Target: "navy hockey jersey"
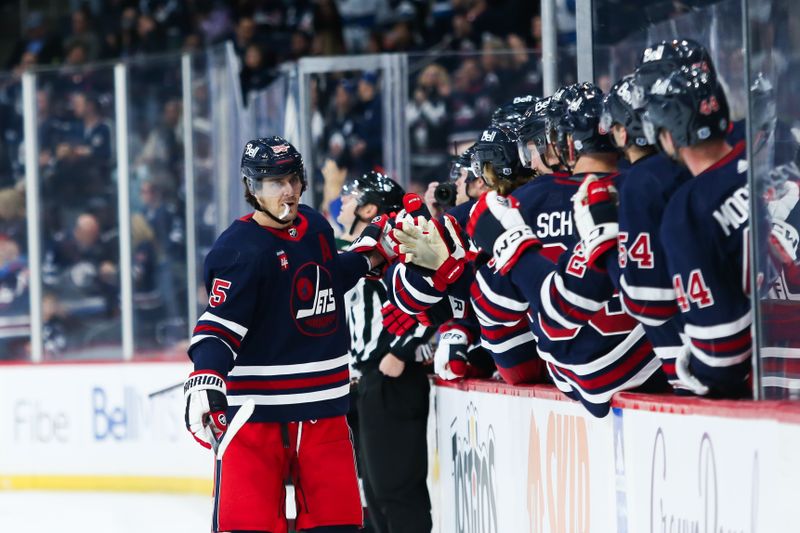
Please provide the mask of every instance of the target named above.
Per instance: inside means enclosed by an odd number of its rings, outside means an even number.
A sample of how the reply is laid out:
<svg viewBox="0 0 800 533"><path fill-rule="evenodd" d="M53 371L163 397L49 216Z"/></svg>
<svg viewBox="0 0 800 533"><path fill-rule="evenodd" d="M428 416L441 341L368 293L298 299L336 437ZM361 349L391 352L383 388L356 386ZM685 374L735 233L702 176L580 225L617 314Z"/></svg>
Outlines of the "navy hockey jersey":
<svg viewBox="0 0 800 533"><path fill-rule="evenodd" d="M607 301L590 301L567 289L563 281L566 275L583 276L591 267L586 264L572 221L572 199L584 176L578 175L567 178L559 176L533 182L515 191L512 195L519 200L523 217L543 243L541 252L525 252L508 276L490 275L486 269L479 270L473 301L483 326L493 327L490 351L497 350L498 340L506 342L502 335L503 328L518 335L520 325L506 320L514 310L518 317L523 303L530 305L527 316L538 354L547 366L547 370L557 387L566 394L581 401L593 415L604 416L608 411L612 395L617 391L633 389L649 381L660 373L660 364L655 356L640 324L624 312L617 294ZM614 292L609 276L604 272L596 278L607 285L605 291ZM484 318L500 317L506 315L503 320L484 323ZM571 222L556 225L554 218Z"/></svg>
<svg viewBox="0 0 800 533"><path fill-rule="evenodd" d="M213 370L226 377L230 418L246 400L252 398L257 406L251 420L264 422L297 421L344 415L348 410L349 375L348 366L350 338L346 323L343 296L368 270L369 264L365 257L354 253L337 254L332 229L322 215L307 206L301 206L295 224L288 229L278 230L261 226L250 215L237 220L217 239L205 261L205 281L209 296L208 306L195 327L189 351L196 370Z"/></svg>
<svg viewBox="0 0 800 533"><path fill-rule="evenodd" d="M680 187L667 205L660 233L678 306L684 322L685 343L689 348L689 371L715 393L735 394L744 390L751 366L750 358L752 349L750 329L752 318L750 300L748 248L749 230L749 193L746 174L745 145L742 141L728 155Z"/></svg>
<svg viewBox="0 0 800 533"><path fill-rule="evenodd" d="M659 233L664 210L669 199L679 187L692 176L686 170L663 154L654 154L639 160L628 168L619 182L619 232L617 253L608 253L603 259L607 273L597 269L589 269L580 276L564 275L563 280L566 289L597 306L613 297L614 292L618 290L623 309L641 323L648 339L662 362L662 367L672 387L683 388L675 374L675 359L683 347L680 335L682 324L677 316L677 305ZM586 306L580 306L586 314L591 310ZM607 276L612 281L610 286L603 278ZM574 313L571 320L581 322Z"/></svg>

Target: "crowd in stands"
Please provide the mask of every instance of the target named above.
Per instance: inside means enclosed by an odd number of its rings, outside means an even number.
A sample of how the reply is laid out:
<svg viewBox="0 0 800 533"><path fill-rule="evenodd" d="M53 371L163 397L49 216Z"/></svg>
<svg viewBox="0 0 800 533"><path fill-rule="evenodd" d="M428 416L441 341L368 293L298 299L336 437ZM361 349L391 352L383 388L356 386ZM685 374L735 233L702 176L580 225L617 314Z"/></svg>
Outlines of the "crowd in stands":
<svg viewBox="0 0 800 533"><path fill-rule="evenodd" d="M540 47L539 5L535 2L474 0L453 0L449 2L330 0L292 2L276 0L171 2L162 0L83 2L74 9L60 14L29 11L0 73L0 197L3 250L0 261L0 316L0 343L5 358L29 357L27 313L28 286L21 75L30 68L42 69L37 79L38 144L42 215L41 224L47 357L59 357L72 349L120 344L120 279L114 126L114 86L112 62L121 58L129 61L129 92L137 102L130 115L129 146L131 165L134 301L137 348L161 348L180 332L185 315L185 245L180 71L175 54L231 41L240 62L240 81L244 99L273 82L282 63L310 56L392 52L411 52L410 85L413 89L406 111L412 138L412 165L419 189L446 170L448 145L479 130L495 107L514 94L541 92L541 78L537 51ZM377 72L346 72L313 80L315 168L341 173L342 179L379 167L383 159L381 77ZM212 194L212 165L198 170L198 195ZM199 88L195 95L196 114L211 104ZM196 139L195 151L210 157L208 139ZM209 206L201 206L200 219L209 222Z"/></svg>

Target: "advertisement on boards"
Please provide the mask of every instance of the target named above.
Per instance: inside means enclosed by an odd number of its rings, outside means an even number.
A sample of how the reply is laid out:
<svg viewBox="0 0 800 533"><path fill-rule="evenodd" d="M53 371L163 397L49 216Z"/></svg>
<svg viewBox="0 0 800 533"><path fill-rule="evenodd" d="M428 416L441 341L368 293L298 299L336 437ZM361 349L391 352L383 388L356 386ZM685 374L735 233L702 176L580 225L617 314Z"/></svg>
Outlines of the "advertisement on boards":
<svg viewBox="0 0 800 533"><path fill-rule="evenodd" d="M463 533L491 533L508 531L538 533L587 533L591 531L614 531L616 517L614 512L612 434L611 419L597 420L587 415L579 405L572 403L437 387L438 463L441 512L440 531Z"/></svg>
<svg viewBox="0 0 800 533"><path fill-rule="evenodd" d="M627 409L615 411L616 425L621 426L624 451L625 499L627 503L628 531L647 533L681 531L747 533L784 531L786 511L782 503L782 488L797 481L782 480L778 437L780 423L767 419L714 417L684 414L677 415Z"/></svg>
<svg viewBox="0 0 800 533"><path fill-rule="evenodd" d="M136 363L132 364L97 364L9 366L0 371L0 418L6 420L3 439L0 439L0 476L96 475L105 476L142 476L212 478L213 459L209 452L197 445L185 429L182 386L152 397L151 393L180 382L190 371L189 363Z"/></svg>

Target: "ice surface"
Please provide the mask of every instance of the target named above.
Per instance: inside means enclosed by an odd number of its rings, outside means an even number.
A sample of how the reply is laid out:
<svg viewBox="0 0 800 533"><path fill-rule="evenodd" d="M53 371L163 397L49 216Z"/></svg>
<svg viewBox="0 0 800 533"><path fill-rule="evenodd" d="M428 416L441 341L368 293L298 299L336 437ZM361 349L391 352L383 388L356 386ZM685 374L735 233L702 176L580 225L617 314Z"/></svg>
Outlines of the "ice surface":
<svg viewBox="0 0 800 533"><path fill-rule="evenodd" d="M74 492L0 491L0 532L5 533L205 533L211 530L212 500L210 496L161 494Z"/></svg>

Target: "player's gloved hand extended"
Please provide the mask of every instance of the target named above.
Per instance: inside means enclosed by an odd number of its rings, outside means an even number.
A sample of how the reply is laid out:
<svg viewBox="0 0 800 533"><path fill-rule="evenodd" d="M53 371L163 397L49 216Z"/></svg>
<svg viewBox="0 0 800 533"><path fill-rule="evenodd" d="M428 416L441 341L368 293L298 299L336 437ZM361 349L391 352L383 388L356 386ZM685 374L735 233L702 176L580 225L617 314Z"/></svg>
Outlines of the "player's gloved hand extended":
<svg viewBox="0 0 800 533"><path fill-rule="evenodd" d="M383 317L382 322L383 327L390 333L396 336L401 336L420 324L424 326L430 326L431 322L425 312L413 315L408 314L387 300L382 306L381 311Z"/></svg>
<svg viewBox="0 0 800 533"><path fill-rule="evenodd" d="M461 236L462 231L457 221L450 215L444 214L443 222L433 219L427 219L422 216L414 217L408 214L397 220L393 236L398 243L396 250L401 261L407 265L413 265L420 268L422 273L431 278L436 289L442 291L449 285L459 279L465 268L466 258L466 248Z"/></svg>
<svg viewBox="0 0 800 533"><path fill-rule="evenodd" d="M376 252L383 258L384 262L380 265L373 268L366 276L371 279L380 279L393 260L397 257L393 249L395 244L391 239L390 233L392 228L390 215L383 214L375 217L354 242L348 247L348 251L352 251L365 254Z"/></svg>
<svg viewBox="0 0 800 533"><path fill-rule="evenodd" d="M441 378L445 380L453 380L468 377L469 369L467 356L470 339L468 333L460 327L449 324L444 324L439 331L440 335L439 342L434 355L434 369L436 374Z"/></svg>
<svg viewBox="0 0 800 533"><path fill-rule="evenodd" d="M492 255L489 265L497 272L505 274L512 269L524 251L530 248L537 249L541 247L541 242L534 235L531 229L524 221L518 207L519 203L515 198L500 196L494 191L485 192L472 208L467 229L468 234L479 249Z"/></svg>
<svg viewBox="0 0 800 533"><path fill-rule="evenodd" d="M211 449L211 434L216 441L221 438L227 427L226 411L228 406L227 402L225 380L218 374L211 371L197 371L190 374L184 385L184 393L186 404L185 419L186 427L200 444L207 448Z"/></svg>
<svg viewBox="0 0 800 533"><path fill-rule="evenodd" d="M573 198L573 203L576 225L584 246L587 261L591 264L604 253L611 249L616 249L619 230L617 207L617 191L610 180L600 178L595 175L589 175L584 180Z"/></svg>

